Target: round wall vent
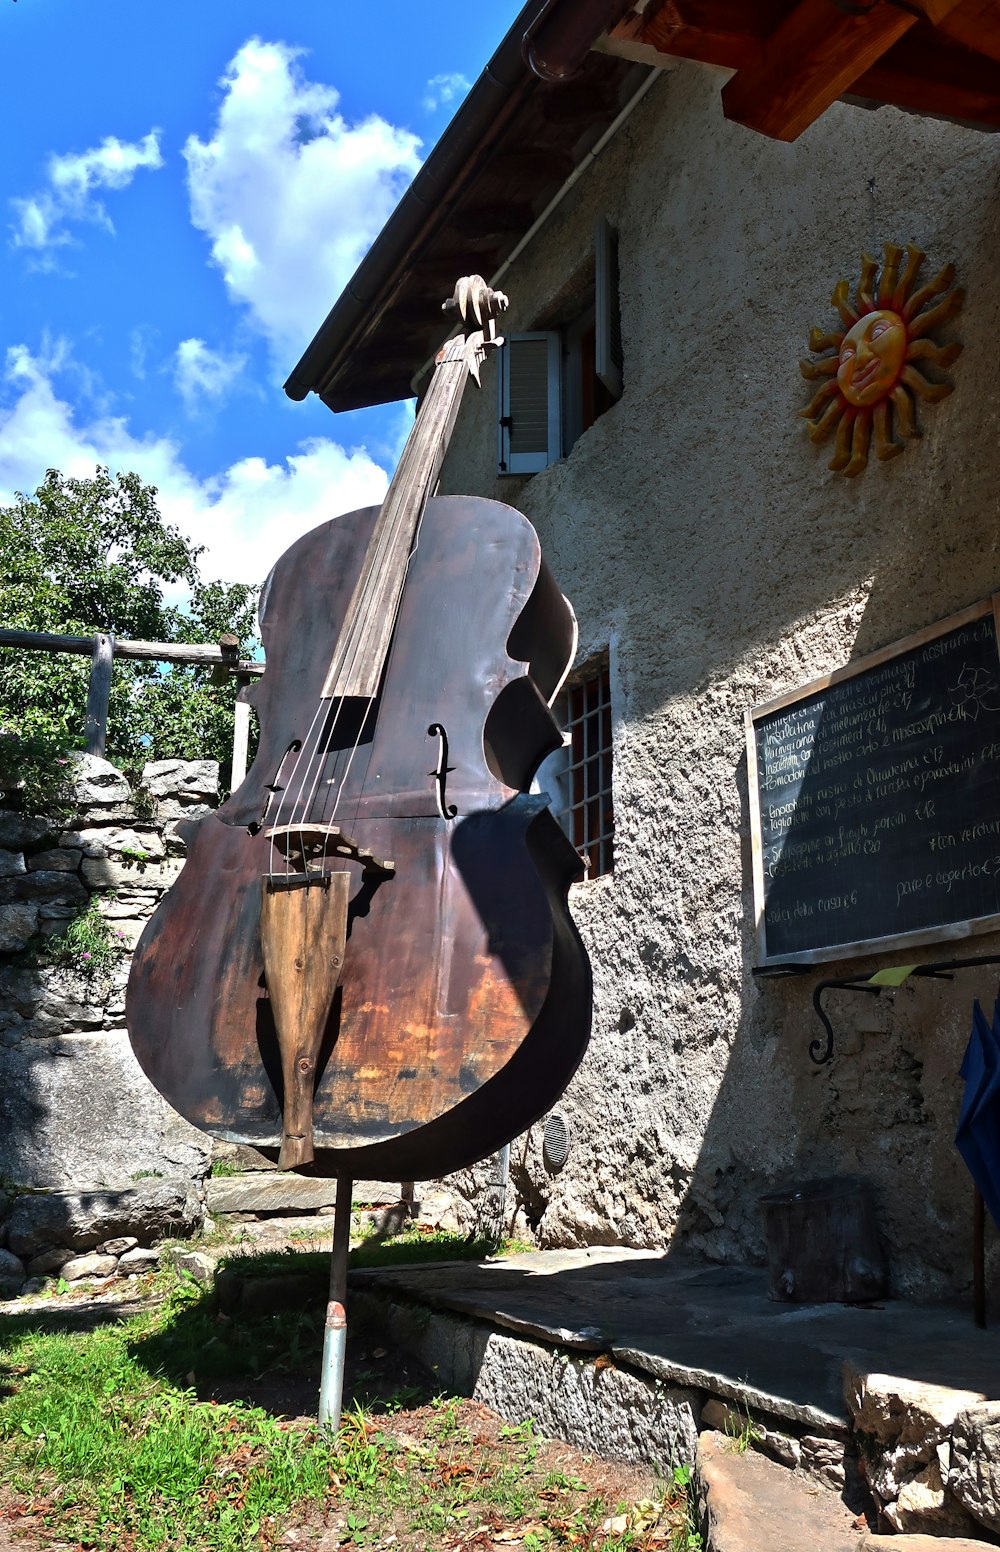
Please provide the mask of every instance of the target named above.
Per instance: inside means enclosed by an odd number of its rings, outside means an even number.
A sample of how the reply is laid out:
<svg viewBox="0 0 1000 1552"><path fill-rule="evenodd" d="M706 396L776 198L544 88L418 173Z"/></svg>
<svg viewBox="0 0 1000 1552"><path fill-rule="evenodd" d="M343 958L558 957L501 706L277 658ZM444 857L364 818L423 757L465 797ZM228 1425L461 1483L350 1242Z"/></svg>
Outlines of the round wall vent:
<svg viewBox="0 0 1000 1552"><path fill-rule="evenodd" d="M564 1114L557 1111L549 1114L544 1124L543 1135L543 1161L546 1168L551 1174L557 1172L566 1164L570 1146L570 1133L569 1124Z"/></svg>

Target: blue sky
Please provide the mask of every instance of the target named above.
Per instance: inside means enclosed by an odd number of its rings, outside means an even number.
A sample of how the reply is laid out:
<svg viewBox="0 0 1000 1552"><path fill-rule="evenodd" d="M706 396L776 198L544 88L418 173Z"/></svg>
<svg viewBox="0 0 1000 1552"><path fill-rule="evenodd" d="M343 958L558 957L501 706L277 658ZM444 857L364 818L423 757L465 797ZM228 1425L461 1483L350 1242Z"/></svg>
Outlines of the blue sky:
<svg viewBox="0 0 1000 1552"><path fill-rule="evenodd" d="M280 385L518 11L516 0L349 6L340 0L173 0L165 6L125 0L0 0L0 38L5 66L6 155L0 164L0 503L38 486L47 467L88 475L98 462L134 471L159 489L162 514L205 547L204 576L258 582L296 535L340 511L380 499L406 427L407 411L399 406L334 416L314 397L293 405Z"/></svg>

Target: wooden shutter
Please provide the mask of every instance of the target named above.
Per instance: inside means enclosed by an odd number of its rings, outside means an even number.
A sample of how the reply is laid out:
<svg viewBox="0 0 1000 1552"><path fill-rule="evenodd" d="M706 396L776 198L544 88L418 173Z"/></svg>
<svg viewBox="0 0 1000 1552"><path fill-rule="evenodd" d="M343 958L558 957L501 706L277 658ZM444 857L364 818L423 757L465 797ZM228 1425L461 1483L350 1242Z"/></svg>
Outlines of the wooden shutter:
<svg viewBox="0 0 1000 1552"><path fill-rule="evenodd" d="M615 400L621 397L623 385L623 358L620 314L617 234L602 215L597 221L595 235L595 374Z"/></svg>
<svg viewBox="0 0 1000 1552"><path fill-rule="evenodd" d="M500 474L518 474L539 472L561 456L561 425L560 380L561 343L559 333L551 330L508 335L502 350L499 375L499 435L498 468Z"/></svg>

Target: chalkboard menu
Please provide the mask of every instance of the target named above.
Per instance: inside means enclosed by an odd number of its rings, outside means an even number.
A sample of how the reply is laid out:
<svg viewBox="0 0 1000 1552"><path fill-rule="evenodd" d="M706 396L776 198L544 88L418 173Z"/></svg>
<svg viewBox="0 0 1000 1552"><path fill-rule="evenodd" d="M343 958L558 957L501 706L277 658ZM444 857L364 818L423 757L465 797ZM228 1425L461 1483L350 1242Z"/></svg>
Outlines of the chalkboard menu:
<svg viewBox="0 0 1000 1552"><path fill-rule="evenodd" d="M1000 927L1000 656L997 628L998 595L795 692L751 709L747 717L756 907L761 964L807 963L949 938Z"/></svg>

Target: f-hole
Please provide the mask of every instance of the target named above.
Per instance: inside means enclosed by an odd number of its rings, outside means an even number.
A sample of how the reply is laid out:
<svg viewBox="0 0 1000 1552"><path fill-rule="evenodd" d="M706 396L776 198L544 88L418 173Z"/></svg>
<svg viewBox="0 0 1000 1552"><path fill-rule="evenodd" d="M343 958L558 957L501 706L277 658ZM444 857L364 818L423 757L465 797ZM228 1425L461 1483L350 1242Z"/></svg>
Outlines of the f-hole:
<svg viewBox="0 0 1000 1552"><path fill-rule="evenodd" d="M267 785L265 800L259 818L248 825L248 832L252 835L258 834L266 822L275 797L285 789L283 777L286 763L289 757L298 753L302 746L301 740L295 739L289 744L280 761L272 781Z"/></svg>
<svg viewBox="0 0 1000 1552"><path fill-rule="evenodd" d="M434 778L436 799L440 816L447 821L456 817L458 811L457 806L447 803L447 777L455 768L448 764L448 736L445 728L442 724L435 722L428 727L428 736L439 738L438 758L435 770L429 773Z"/></svg>

